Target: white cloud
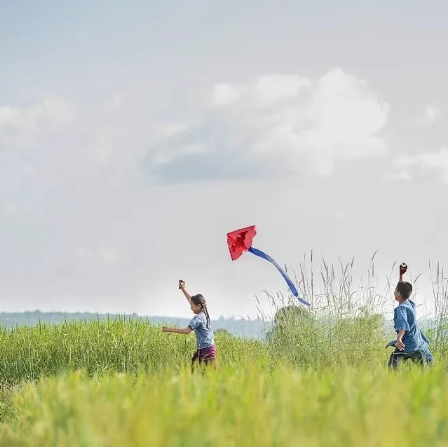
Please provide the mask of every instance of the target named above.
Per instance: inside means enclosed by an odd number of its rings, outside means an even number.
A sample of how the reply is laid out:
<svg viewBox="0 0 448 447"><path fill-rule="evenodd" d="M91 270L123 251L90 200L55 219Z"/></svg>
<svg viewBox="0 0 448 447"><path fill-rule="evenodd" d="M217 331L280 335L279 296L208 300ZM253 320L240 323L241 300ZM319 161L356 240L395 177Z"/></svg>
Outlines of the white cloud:
<svg viewBox="0 0 448 447"><path fill-rule="evenodd" d="M34 166L27 164L21 167L21 173L27 176L31 176L35 174L36 173L36 169Z"/></svg>
<svg viewBox="0 0 448 447"><path fill-rule="evenodd" d="M110 97L106 103L106 110L110 110L113 111L121 107L123 103L123 100L122 95L118 94L120 93L115 93Z"/></svg>
<svg viewBox="0 0 448 447"><path fill-rule="evenodd" d="M428 124L432 124L439 120L441 117L441 112L437 107L430 105L425 108L424 115Z"/></svg>
<svg viewBox="0 0 448 447"><path fill-rule="evenodd" d="M420 113L412 120L411 124L416 126L420 126L427 127L432 125L440 121L443 116L442 110L438 107L432 104L428 104L421 113Z"/></svg>
<svg viewBox="0 0 448 447"><path fill-rule="evenodd" d="M412 179L412 176L407 172L398 172L396 173L392 173L386 176L386 179L392 181L408 181Z"/></svg>
<svg viewBox="0 0 448 447"><path fill-rule="evenodd" d="M266 75L259 78L257 82L252 85L248 85L216 84L212 90L211 99L211 106L227 106L238 103L249 106L253 108L258 107L268 106L276 101L297 96L305 88L310 89L313 84L312 80L304 77L293 75Z"/></svg>
<svg viewBox="0 0 448 447"><path fill-rule="evenodd" d="M107 246L96 250L92 248L80 247L74 249L72 253L75 259L83 264L88 263L100 262L106 264L112 264L119 260L119 254L117 249L113 246Z"/></svg>
<svg viewBox="0 0 448 447"><path fill-rule="evenodd" d="M234 103L239 100L240 96L240 92L232 84L219 83L214 86L211 97L211 106L226 106Z"/></svg>
<svg viewBox="0 0 448 447"><path fill-rule="evenodd" d="M339 69L333 69L317 80L295 75L272 75L262 76L254 83L236 85L225 83L216 84L211 92L208 108L203 111L202 120L199 124L184 128L177 126L175 132L164 134L149 155L151 161L164 176L175 175L181 166L186 166L191 175L194 171L201 177L212 176L227 177L239 170L242 176L250 176L250 168L255 172L299 172L307 169L309 163L313 170L323 175L331 174L335 161L388 155L386 142L378 135L387 122L389 106L372 91L365 82Z"/></svg>
<svg viewBox="0 0 448 447"><path fill-rule="evenodd" d="M448 182L448 148L442 148L436 152L429 152L412 156L407 156L399 158L393 162L395 166L403 170L403 175L410 177L417 172L424 172L428 170L432 170L438 172L442 181L444 182Z"/></svg>
<svg viewBox="0 0 448 447"><path fill-rule="evenodd" d="M14 203L9 203L5 205L4 204L2 211L2 215L5 217L13 217L17 215L19 210L18 211L18 206Z"/></svg>
<svg viewBox="0 0 448 447"><path fill-rule="evenodd" d="M104 263L108 264L115 263L118 259L118 253L115 247L105 247L100 250L99 253L100 258Z"/></svg>
<svg viewBox="0 0 448 447"><path fill-rule="evenodd" d="M73 120L75 116L74 111L67 103L58 99L48 98L41 102L33 105L21 107L16 107L6 106L0 107L0 148L5 147L24 147L29 145L59 129L69 122Z"/></svg>

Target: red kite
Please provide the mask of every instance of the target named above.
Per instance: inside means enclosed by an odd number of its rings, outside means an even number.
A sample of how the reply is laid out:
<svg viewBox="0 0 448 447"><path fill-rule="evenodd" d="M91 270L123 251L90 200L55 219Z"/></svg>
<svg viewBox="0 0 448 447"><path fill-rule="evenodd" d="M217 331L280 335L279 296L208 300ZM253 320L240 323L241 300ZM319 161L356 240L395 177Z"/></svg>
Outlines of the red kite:
<svg viewBox="0 0 448 447"><path fill-rule="evenodd" d="M233 231L227 234L227 242L231 258L233 261L239 258L243 253L247 251L272 263L283 276L294 296L296 296L301 303L309 306L310 304L301 298L299 296L297 289L289 277L271 257L265 253L253 247L252 246L252 242L257 233L254 225L248 227Z"/></svg>

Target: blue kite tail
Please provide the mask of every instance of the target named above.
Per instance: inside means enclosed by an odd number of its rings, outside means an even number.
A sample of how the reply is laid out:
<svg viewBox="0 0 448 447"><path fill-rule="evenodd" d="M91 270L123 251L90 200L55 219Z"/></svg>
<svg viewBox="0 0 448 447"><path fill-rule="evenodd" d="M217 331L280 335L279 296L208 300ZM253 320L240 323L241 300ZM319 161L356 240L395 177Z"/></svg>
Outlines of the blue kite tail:
<svg viewBox="0 0 448 447"><path fill-rule="evenodd" d="M301 298L300 299L299 294L295 286L291 280L288 276L283 270L270 256L259 250L253 247L249 247L248 251L255 255L272 263L278 270L282 275L287 283L291 291L295 297L297 297L300 302L305 305L309 306L310 304Z"/></svg>

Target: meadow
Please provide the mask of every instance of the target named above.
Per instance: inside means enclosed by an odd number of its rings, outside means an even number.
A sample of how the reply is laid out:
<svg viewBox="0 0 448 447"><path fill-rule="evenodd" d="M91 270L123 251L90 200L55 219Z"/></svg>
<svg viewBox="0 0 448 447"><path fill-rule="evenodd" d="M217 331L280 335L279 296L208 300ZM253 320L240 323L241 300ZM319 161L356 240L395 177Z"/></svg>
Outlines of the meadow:
<svg viewBox="0 0 448 447"><path fill-rule="evenodd" d="M297 281L305 295L310 284L313 288L313 310L310 312L278 295L274 323L262 341L239 338L225 333L217 334L219 367L204 374L190 372L190 358L196 343L193 335L187 337L162 332L146 322L125 317L107 321L72 322L0 330L0 446L448 446L448 381L445 360L443 274L436 297L438 305L434 327L427 332L437 364L429 370L407 364L397 373L387 371L386 364L391 351L384 348L392 334L386 333L382 314L378 311L383 299L393 304L390 290L354 285L348 281L350 273L343 265L339 276L323 268L323 286L318 294L314 285L302 279ZM349 289L364 291L356 296Z"/></svg>

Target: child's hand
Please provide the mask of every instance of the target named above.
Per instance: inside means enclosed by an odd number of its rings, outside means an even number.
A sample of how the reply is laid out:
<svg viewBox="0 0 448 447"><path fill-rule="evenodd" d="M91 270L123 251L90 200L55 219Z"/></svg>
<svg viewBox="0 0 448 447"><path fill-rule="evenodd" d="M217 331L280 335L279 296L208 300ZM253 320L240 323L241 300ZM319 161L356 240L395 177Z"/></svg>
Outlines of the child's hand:
<svg viewBox="0 0 448 447"><path fill-rule="evenodd" d="M179 280L179 288L180 290L184 290L185 288L185 282L183 280Z"/></svg>
<svg viewBox="0 0 448 447"><path fill-rule="evenodd" d="M399 350L402 351L403 351L405 346L401 339L397 339L396 345Z"/></svg>
<svg viewBox="0 0 448 447"><path fill-rule="evenodd" d="M402 263L400 266L400 275L404 275L406 273L407 269L407 267L406 263Z"/></svg>

